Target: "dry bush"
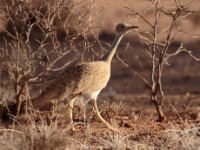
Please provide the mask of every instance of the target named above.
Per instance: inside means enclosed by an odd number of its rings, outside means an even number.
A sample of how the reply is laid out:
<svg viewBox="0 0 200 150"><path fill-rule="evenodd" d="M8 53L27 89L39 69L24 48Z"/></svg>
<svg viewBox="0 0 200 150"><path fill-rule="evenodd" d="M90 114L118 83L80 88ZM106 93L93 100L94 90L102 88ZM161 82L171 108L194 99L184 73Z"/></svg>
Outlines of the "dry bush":
<svg viewBox="0 0 200 150"><path fill-rule="evenodd" d="M100 106L101 114L103 117L110 121L113 119L114 119L119 116L123 114L124 111L126 111L126 104L125 104L122 102L118 103L114 102L113 103L109 103L109 101L104 101Z"/></svg>
<svg viewBox="0 0 200 150"><path fill-rule="evenodd" d="M166 130L163 134L163 138L165 141L165 142L162 146L161 144L161 149L165 150L166 149L170 149L174 150L178 149L189 150L195 150L200 149L200 142L199 144L200 136L200 127L195 125L189 124L186 122L187 123L182 123L186 125L187 126L183 129L182 130L179 126L173 125L172 125L171 129Z"/></svg>
<svg viewBox="0 0 200 150"><path fill-rule="evenodd" d="M19 129L2 129L0 130L1 134L0 136L1 142L0 140L1 145L0 147L1 149L16 150L20 150L18 149L25 150L40 150L42 149L47 150L64 149L69 148L73 148L72 140L70 139L66 129L59 129L56 123L49 125L45 124L47 123L43 123L40 125L33 124L26 126L24 126L18 130Z"/></svg>
<svg viewBox="0 0 200 150"><path fill-rule="evenodd" d="M56 108L51 111L45 112L34 111L34 109L31 113L27 114L24 114L14 118L14 122L10 127L12 128L4 128L0 129L0 149L11 150L20 150L18 149L25 150L39 150L43 149L45 150L64 149L68 148L71 149L75 149L74 144L74 139L71 138L69 134L70 134L71 125L67 125L66 120L65 111L63 111L63 109L59 107L59 108L60 109Z"/></svg>
<svg viewBox="0 0 200 150"><path fill-rule="evenodd" d="M148 5L143 10L138 7L132 6L124 6L125 9L129 11L129 15L134 21L142 24L142 26L138 32L138 35L144 45L144 49L140 52L136 58L140 67L140 71L137 71L137 69L129 65L125 60L119 59L125 66L132 68L133 72L145 83L147 87L150 91L150 99L153 103L155 105L158 116L158 121L163 121L164 119L163 107L164 95L162 78L163 76L163 71L166 65L170 65L169 62L170 58L174 57L183 52L187 53L192 58L197 61L200 61L192 52L191 50L188 50L184 43L179 39L181 35L191 32L182 27L187 24L187 16L197 13L191 9L191 5L194 0L190 0L183 2L179 0L172 1L152 0L147 0ZM147 70L145 69L143 60L150 64L150 69ZM173 42L180 41L178 47L173 48Z"/></svg>
<svg viewBox="0 0 200 150"><path fill-rule="evenodd" d="M91 30L90 25L91 21L90 15L92 7L92 1L85 3L79 0L76 4L73 0L56 0L30 1L28 0L24 1L11 0L7 1L1 1L0 13L6 25L1 27L3 31L1 40L0 57L1 62L0 69L1 83L0 97L2 102L6 105L8 100L16 103L16 106L14 114L19 114L21 103L25 101L26 105L31 105L29 100L35 97L51 83L57 76L60 73L70 64L77 60L80 55L91 46L87 39L86 34ZM83 47L82 51L78 50Z"/></svg>
<svg viewBox="0 0 200 150"><path fill-rule="evenodd" d="M24 114L14 118L13 123L10 127L12 128L8 129L10 128L4 128L0 129L0 149L11 150L20 150L18 149L25 150L42 150L40 149L48 150L52 150L77 149L81 149L85 147L86 147L86 145L77 139L76 135L71 134L71 131L72 125L68 123L68 121L66 118L66 108L64 107L59 106L55 106L53 110L51 111L42 112L33 110L32 109L31 113Z"/></svg>
<svg viewBox="0 0 200 150"><path fill-rule="evenodd" d="M122 130L120 133L109 133L106 138L99 137L95 137L91 135L90 134L90 138L94 139L98 144L97 148L100 149L108 149L125 150L152 150L155 148L147 143L136 141L135 141L130 138L134 135L130 134L127 134L129 135L124 134Z"/></svg>
<svg viewBox="0 0 200 150"><path fill-rule="evenodd" d="M183 112L180 113L180 116L185 119L194 120L198 121L199 119L200 121L200 107L198 106L194 106L190 107L186 107Z"/></svg>

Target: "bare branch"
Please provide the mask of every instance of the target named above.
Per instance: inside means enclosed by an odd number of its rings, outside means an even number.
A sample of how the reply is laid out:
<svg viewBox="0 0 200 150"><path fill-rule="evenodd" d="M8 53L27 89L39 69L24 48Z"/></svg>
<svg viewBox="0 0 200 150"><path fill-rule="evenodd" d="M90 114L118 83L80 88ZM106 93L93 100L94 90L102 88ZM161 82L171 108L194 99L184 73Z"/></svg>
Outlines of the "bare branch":
<svg viewBox="0 0 200 150"><path fill-rule="evenodd" d="M200 61L200 58L198 58L192 54L192 51L186 49L183 45L182 43L181 45L174 53L170 54L167 55L164 60L165 62L170 58L175 56L182 52L184 52L188 53L190 57L194 59L196 61Z"/></svg>
<svg viewBox="0 0 200 150"><path fill-rule="evenodd" d="M126 9L130 10L130 11L134 13L132 14L127 14L129 15L133 15L131 16L136 15L138 16L152 28L153 28L153 25L146 19L147 18L143 16L142 13L140 13L136 11L135 10L130 8L131 7L125 6L122 5L122 7L124 7Z"/></svg>
<svg viewBox="0 0 200 150"><path fill-rule="evenodd" d="M129 68L131 68L131 69L136 76L137 76L147 84L150 89L151 87L151 86L149 82L141 75L135 70L133 70L135 69L131 67L123 60L116 54L117 59L125 66Z"/></svg>

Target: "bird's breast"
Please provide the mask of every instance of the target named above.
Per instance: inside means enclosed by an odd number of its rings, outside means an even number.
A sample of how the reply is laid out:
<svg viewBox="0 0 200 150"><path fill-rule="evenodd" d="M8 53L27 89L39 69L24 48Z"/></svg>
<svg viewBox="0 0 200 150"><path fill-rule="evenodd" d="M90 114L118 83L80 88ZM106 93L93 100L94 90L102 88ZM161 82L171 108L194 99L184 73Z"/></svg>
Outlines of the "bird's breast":
<svg viewBox="0 0 200 150"><path fill-rule="evenodd" d="M93 63L95 64L90 64L87 66L85 66L84 71L81 75L80 79L77 86L77 92L80 91L82 91L82 93L90 93L95 91L102 90L107 84L110 78L110 68L107 64L103 63Z"/></svg>

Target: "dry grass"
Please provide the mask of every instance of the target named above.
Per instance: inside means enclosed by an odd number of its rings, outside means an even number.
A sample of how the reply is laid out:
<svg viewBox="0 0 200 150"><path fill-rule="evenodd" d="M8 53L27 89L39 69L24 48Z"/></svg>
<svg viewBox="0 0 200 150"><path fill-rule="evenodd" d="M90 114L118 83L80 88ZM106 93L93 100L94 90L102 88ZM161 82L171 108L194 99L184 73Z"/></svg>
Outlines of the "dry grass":
<svg viewBox="0 0 200 150"><path fill-rule="evenodd" d="M60 149L64 149L67 147L71 147L72 145L72 140L70 140L66 134L67 130L65 129L61 129L57 127L57 124L53 124L49 125L42 123L41 125L31 124L32 125L21 126L20 129L1 129L1 142L0 140L1 145L1 149L6 148L4 149L23 150L32 150L30 149L37 150L42 150L40 149L49 150Z"/></svg>
<svg viewBox="0 0 200 150"><path fill-rule="evenodd" d="M109 102L109 100L107 100L103 102L100 106L101 113L103 117L110 121L112 121L110 120L118 117L120 116L118 115L122 115L124 112L125 110L126 112L126 104L122 102L117 103L115 102Z"/></svg>
<svg viewBox="0 0 200 150"><path fill-rule="evenodd" d="M70 130L70 126L68 124L65 128L60 126L60 122L54 121L48 125L44 120L39 122L33 122L30 124L16 125L9 129L3 128L0 131L0 149L7 150L42 150L40 149L49 150L61 150L70 149L74 150L79 149L99 149L134 150L151 150L160 149L164 150L166 149L173 150L178 149L191 150L195 150L200 148L199 139L200 141L200 128L198 125L192 124L186 121L181 125L177 123L171 123L171 125L163 131L159 131L162 133L162 137L157 137L154 131L148 130L148 136L145 134L137 134L133 132L128 131L124 128L118 133L114 133L101 128L94 130L93 123L88 125L85 127L78 128L76 132L72 133ZM147 127L144 122L144 125L147 129L152 127ZM105 134L102 133L104 130Z"/></svg>
<svg viewBox="0 0 200 150"><path fill-rule="evenodd" d="M184 118L175 119L176 115L169 116L169 120L163 123L155 122L155 115L150 116L144 115L136 120L129 115L129 119L123 120L128 124L132 126L128 127L120 127L120 132L112 132L95 119L90 122L89 124L85 125L78 123L75 126L76 132L71 132L71 125L67 121L65 109L66 108L60 109L62 107L54 107L53 111L43 113L35 111L30 114L24 114L19 118L15 118L15 123L6 127L1 127L0 132L0 149L7 150L54 150L63 150L70 149L74 150L79 149L100 149L133 150L151 150L160 149L164 150L166 149L173 150L177 149L192 150L200 149L199 139L200 141L200 127L198 121L190 118ZM122 117L119 112L118 118ZM119 126L119 121L115 123Z"/></svg>
<svg viewBox="0 0 200 150"><path fill-rule="evenodd" d="M199 144L200 136L200 129L199 125L197 126L190 124L189 125L186 121L185 125L187 126L183 129L176 125L172 125L168 130L164 131L164 136L163 136L165 141L166 141L161 147L163 150L168 149L175 150L179 149L188 150L195 150L200 149L200 142Z"/></svg>

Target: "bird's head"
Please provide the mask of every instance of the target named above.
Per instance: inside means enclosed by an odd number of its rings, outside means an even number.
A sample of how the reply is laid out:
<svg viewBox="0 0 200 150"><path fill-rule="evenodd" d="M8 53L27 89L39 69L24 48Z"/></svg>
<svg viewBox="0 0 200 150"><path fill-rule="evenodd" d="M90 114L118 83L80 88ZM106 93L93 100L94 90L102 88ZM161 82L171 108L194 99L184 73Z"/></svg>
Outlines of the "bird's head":
<svg viewBox="0 0 200 150"><path fill-rule="evenodd" d="M139 28L137 27L139 26L134 26L122 23L119 23L116 27L116 32L119 34L125 34L129 31L135 29Z"/></svg>

